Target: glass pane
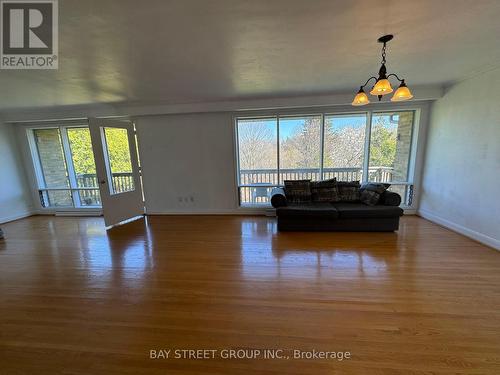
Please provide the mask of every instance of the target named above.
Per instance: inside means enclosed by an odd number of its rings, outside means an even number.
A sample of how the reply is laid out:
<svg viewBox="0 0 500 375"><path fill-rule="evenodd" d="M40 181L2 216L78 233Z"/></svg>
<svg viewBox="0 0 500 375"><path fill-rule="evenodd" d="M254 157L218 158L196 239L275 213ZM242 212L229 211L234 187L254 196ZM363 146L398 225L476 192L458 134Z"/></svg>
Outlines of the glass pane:
<svg viewBox="0 0 500 375"><path fill-rule="evenodd" d="M67 173L66 163L62 146L60 134L58 128L51 128L47 129L34 129L33 132L34 138L36 145L44 182L44 187L49 188L64 188L69 187L69 181Z"/></svg>
<svg viewBox="0 0 500 375"><path fill-rule="evenodd" d="M132 166L130 154L130 149L128 139L128 134L127 129L105 127L104 131L109 163L109 173L112 178L112 183L110 187L111 194L124 193L122 192L132 191L135 189L132 171Z"/></svg>
<svg viewBox="0 0 500 375"><path fill-rule="evenodd" d="M373 114L370 144L369 175L369 180L381 182L400 181L408 181L408 176L409 160L410 154L414 112L412 111L403 111L405 112L382 113Z"/></svg>
<svg viewBox="0 0 500 375"><path fill-rule="evenodd" d="M82 188L98 188L94 157L91 143L90 132L88 128L83 127L81 128L68 128L67 133L71 152L77 187Z"/></svg>
<svg viewBox="0 0 500 375"><path fill-rule="evenodd" d="M94 188L79 191L73 193L79 195L80 204L83 206L101 206L100 194L98 188L95 164L90 135L90 130L86 127L80 128L68 128L67 131L71 153L77 187L82 188Z"/></svg>
<svg viewBox="0 0 500 375"><path fill-rule="evenodd" d="M86 189L84 190L79 190L78 193L80 198L80 202L82 206L101 206L102 204L100 196L100 193L98 189Z"/></svg>
<svg viewBox="0 0 500 375"><path fill-rule="evenodd" d="M269 206L270 204L269 194L273 187L261 187L240 187L240 205L262 205Z"/></svg>
<svg viewBox="0 0 500 375"><path fill-rule="evenodd" d="M54 191L49 191L43 192L42 196L44 204L44 207L73 207L73 201L72 196L70 190L58 190Z"/></svg>
<svg viewBox="0 0 500 375"><path fill-rule="evenodd" d="M329 179L335 177L340 181L361 181L362 179L366 125L366 114L351 114L349 115L325 116L324 143L323 179Z"/></svg>
<svg viewBox="0 0 500 375"><path fill-rule="evenodd" d="M320 180L321 148L321 116L310 116L308 117L290 117L280 118L279 123L280 149L280 181L295 179L303 179Z"/></svg>
<svg viewBox="0 0 500 375"><path fill-rule="evenodd" d="M237 123L238 129L238 144L240 175L240 185L251 184L278 184L277 167L277 122L276 118L261 118L257 119L239 119Z"/></svg>

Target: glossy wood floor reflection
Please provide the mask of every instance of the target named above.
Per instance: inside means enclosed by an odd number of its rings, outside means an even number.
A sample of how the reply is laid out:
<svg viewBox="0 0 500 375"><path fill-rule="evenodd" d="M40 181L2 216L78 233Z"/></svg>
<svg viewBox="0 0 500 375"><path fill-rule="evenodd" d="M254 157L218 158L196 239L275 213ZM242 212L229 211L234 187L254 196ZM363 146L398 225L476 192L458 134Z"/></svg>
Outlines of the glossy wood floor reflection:
<svg viewBox="0 0 500 375"><path fill-rule="evenodd" d="M404 217L399 233L277 233L274 218L211 216L173 217L162 216L134 222L106 233L101 218L35 217L3 225L6 240L0 242L0 374L309 374L500 374L500 253L419 218ZM352 358L344 361L317 359L149 359L150 349L280 349L291 350L350 351Z"/></svg>

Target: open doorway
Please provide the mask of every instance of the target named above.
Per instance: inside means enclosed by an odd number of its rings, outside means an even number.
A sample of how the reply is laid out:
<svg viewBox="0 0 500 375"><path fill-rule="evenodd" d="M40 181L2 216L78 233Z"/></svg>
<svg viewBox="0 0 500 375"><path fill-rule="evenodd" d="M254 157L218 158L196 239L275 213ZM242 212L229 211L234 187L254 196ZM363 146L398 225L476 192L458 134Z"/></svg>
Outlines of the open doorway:
<svg viewBox="0 0 500 375"><path fill-rule="evenodd" d="M93 118L89 120L89 126L96 168L96 172L103 209L104 218L106 226L111 226L143 216L145 212L136 139L136 134L134 125L131 121L125 120L99 119ZM131 176L125 185L120 178L125 170Z"/></svg>
<svg viewBox="0 0 500 375"><path fill-rule="evenodd" d="M55 125L47 124L27 127L27 135L33 163L36 186L42 210L76 212L102 210L107 225L114 225L122 221L144 214L144 202L136 136L134 125L131 121L121 120L93 119L89 122L83 121Z"/></svg>

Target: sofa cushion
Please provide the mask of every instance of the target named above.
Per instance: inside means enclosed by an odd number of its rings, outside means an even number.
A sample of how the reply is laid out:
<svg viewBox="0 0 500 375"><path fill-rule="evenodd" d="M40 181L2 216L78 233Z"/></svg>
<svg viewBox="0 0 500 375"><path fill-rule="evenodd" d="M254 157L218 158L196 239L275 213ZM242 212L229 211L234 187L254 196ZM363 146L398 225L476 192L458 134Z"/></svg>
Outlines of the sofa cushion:
<svg viewBox="0 0 500 375"><path fill-rule="evenodd" d="M285 193L288 201L296 203L307 202L311 202L311 180L284 180L285 189Z"/></svg>
<svg viewBox="0 0 500 375"><path fill-rule="evenodd" d="M348 182L344 181L337 181L337 187L339 194L339 201L344 202L356 202L360 200L360 185L359 181L352 181Z"/></svg>
<svg viewBox="0 0 500 375"><path fill-rule="evenodd" d="M333 219L338 219L338 213L335 207L331 203L323 202L313 202L305 204L290 204L285 207L279 207L275 210L278 217L288 217L292 216L311 217L329 217Z"/></svg>
<svg viewBox="0 0 500 375"><path fill-rule="evenodd" d="M335 202L339 201L337 185L336 178L332 178L334 179L330 179L322 181L312 181L311 184L312 202Z"/></svg>
<svg viewBox="0 0 500 375"><path fill-rule="evenodd" d="M353 203L342 202L333 204L337 210L340 218L360 218L393 217L397 217L402 216L404 212L401 208L394 206L386 206L380 205L372 206L368 206L362 203Z"/></svg>

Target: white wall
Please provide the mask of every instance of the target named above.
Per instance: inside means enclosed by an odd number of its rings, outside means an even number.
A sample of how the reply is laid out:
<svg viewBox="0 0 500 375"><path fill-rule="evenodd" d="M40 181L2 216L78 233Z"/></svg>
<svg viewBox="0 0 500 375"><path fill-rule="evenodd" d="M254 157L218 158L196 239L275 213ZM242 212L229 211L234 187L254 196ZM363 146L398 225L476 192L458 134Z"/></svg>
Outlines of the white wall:
<svg viewBox="0 0 500 375"><path fill-rule="evenodd" d="M233 127L231 113L201 113L199 114L189 114L139 117L135 119L138 133L141 162L144 172L144 189L147 213L231 213L238 212L235 172L235 159Z"/></svg>
<svg viewBox="0 0 500 375"><path fill-rule="evenodd" d="M15 139L13 125L9 124L4 124L0 122L0 223L23 217L29 215L33 211L31 196L30 192L28 188L22 163L21 162Z"/></svg>
<svg viewBox="0 0 500 375"><path fill-rule="evenodd" d="M428 137L423 179L423 189L420 204L421 215L500 250L500 108L498 91L500 86L500 68L456 84L440 99L433 104Z"/></svg>

